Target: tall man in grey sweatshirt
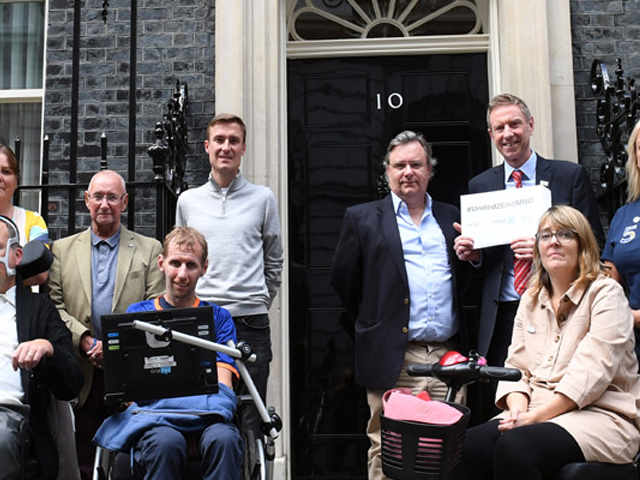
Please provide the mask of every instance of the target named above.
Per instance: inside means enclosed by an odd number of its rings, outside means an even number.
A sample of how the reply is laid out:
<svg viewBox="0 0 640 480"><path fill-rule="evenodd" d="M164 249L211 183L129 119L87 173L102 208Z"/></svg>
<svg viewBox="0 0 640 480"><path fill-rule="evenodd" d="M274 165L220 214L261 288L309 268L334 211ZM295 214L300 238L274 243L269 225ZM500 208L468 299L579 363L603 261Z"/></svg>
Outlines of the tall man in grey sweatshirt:
<svg viewBox="0 0 640 480"><path fill-rule="evenodd" d="M176 225L194 227L204 235L209 243L208 272L198 281L196 293L199 298L219 305L229 310L235 322L238 340L244 340L250 343L258 357L257 363L248 364L249 371L262 397L266 400L267 383L272 355L268 310L280 286L283 257L279 219L275 196L269 188L251 183L244 179L239 170L242 157L246 149L246 126L240 117L228 114L219 114L209 122L204 146L209 156L211 171L208 182L200 187L186 191L180 195L177 206ZM252 429L261 435L260 420L257 410L252 409L243 416L243 427Z"/></svg>

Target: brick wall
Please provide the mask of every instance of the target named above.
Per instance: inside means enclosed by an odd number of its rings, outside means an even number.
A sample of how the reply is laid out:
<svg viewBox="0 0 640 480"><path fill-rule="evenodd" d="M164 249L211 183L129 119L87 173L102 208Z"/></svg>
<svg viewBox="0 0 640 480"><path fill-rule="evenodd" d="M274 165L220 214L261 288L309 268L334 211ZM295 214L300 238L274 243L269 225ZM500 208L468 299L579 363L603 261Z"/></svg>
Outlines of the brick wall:
<svg viewBox="0 0 640 480"><path fill-rule="evenodd" d="M595 115L596 97L591 91L590 80L590 71L593 60L598 59L607 65L611 77L615 79L615 58L621 58L625 76L631 76L640 79L640 0L571 0L571 23L574 58L574 69L579 161L590 171L593 180L595 193L599 195L603 192L599 186L600 166L606 157L596 134L596 119Z"/></svg>
<svg viewBox="0 0 640 480"><path fill-rule="evenodd" d="M137 0L137 56L135 181L149 181L153 180L152 163L145 150L154 142L153 131L156 121L162 121L166 106L174 91L177 80L188 85L189 92L188 115L189 140L187 179L190 185L202 183L209 167L202 146L207 123L214 112L214 1L178 0ZM123 0L110 0L106 24L102 18L102 0L88 0L82 3L81 17L78 138L78 182L85 184L100 167L100 135L105 132L108 139L108 166L128 177L129 123L130 41L132 24L131 3ZM44 133L50 136L50 184L65 184L69 182L74 4L73 0L50 0L47 39L47 59ZM155 203L150 189L142 189L136 195L135 229L150 236L155 234ZM51 195L49 225L52 238L66 237L69 202L66 192L54 191ZM84 228L90 224L87 211L81 202L81 188L75 198L77 228Z"/></svg>
<svg viewBox="0 0 640 480"><path fill-rule="evenodd" d="M207 123L214 111L214 1L200 2L193 0L139 0L137 26L138 45L137 56L136 181L152 180L151 161L145 151L153 140L152 132L156 122L160 121L177 80L188 83L189 93L188 121L189 143L187 179L190 185L198 185L206 179L208 166L202 145ZM81 15L79 118L78 133L78 182L86 182L99 168L100 136L103 131L108 135L108 165L127 175L129 121L128 117L131 19L130 2L111 0L106 24L102 19L102 0L86 0ZM571 0L571 25L572 29L579 161L589 169L597 195L601 192L599 186L599 170L604 154L595 132L595 98L590 88L590 68L594 57L604 61L613 71L616 58L620 57L626 74L640 77L640 0ZM44 132L51 138L50 183L67 183L69 179L73 28L73 0L49 0L49 15ZM53 239L66 235L68 200L61 192L53 192L49 224ZM136 200L136 228L152 235L154 202L148 200L148 190ZM89 222L79 191L76 199L78 228L86 227Z"/></svg>

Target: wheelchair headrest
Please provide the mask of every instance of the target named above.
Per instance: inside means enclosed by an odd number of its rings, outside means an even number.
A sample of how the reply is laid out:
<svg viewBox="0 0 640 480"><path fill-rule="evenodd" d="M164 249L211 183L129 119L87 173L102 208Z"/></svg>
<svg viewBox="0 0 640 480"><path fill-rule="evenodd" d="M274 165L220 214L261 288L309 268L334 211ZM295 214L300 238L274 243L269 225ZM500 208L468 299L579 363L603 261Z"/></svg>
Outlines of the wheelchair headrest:
<svg viewBox="0 0 640 480"><path fill-rule="evenodd" d="M42 242L38 240L33 240L26 243L23 248L23 256L22 260L16 269L20 274L23 279L26 279L46 271L50 268L53 262L53 256L49 248Z"/></svg>

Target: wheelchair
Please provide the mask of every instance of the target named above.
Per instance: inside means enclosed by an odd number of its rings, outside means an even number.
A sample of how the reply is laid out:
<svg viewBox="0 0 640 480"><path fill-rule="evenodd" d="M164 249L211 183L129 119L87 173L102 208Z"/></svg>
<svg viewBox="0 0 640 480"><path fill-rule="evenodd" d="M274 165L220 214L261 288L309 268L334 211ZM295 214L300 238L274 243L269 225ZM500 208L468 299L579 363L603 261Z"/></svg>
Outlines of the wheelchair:
<svg viewBox="0 0 640 480"><path fill-rule="evenodd" d="M242 468L242 480L269 480L273 478L273 461L275 457L275 441L267 434L263 437L256 437L254 432L252 430L245 432L241 432L244 448L244 458ZM96 458L94 466L94 480L139 480L144 478L144 468L132 458L130 452L112 452L97 446ZM190 459L186 462L181 475L182 479L200 479L200 458ZM253 399L248 395L238 397L238 407L239 413L245 407L253 402ZM272 406L268 413L276 415ZM236 421L240 425L241 412Z"/></svg>
<svg viewBox="0 0 640 480"><path fill-rule="evenodd" d="M413 422L392 422L397 431L390 427L390 432L385 432L385 420L388 425L390 421L382 415L382 457L383 471L388 478L399 480L455 480L455 468L461 457L464 440L464 431L451 440L442 435L442 447L435 449L424 443L424 436L439 436L431 431L426 435L414 436L412 430L431 427ZM433 376L447 385L447 393L444 401L469 412L466 407L454 403L457 392L464 386L485 379L493 379L511 381L519 380L521 374L519 370L509 368L486 366L483 358L471 351L468 359L456 352L448 352L454 354L449 356L445 355L438 364L428 365L409 365L406 372L411 376ZM616 464L596 462L581 462L569 463L556 472L550 480L640 480L640 451L630 464ZM454 429L459 426L453 425L448 429ZM404 429L409 434L397 440L405 434ZM455 444L446 445L447 441ZM463 430L467 427L464 421ZM415 460L420 456L420 461Z"/></svg>
<svg viewBox="0 0 640 480"><path fill-rule="evenodd" d="M615 464L596 462L587 462L571 463L566 465L558 471L552 480L600 480L604 479L609 480L640 480L640 453L638 453L632 463L619 465Z"/></svg>
<svg viewBox="0 0 640 480"><path fill-rule="evenodd" d="M173 339L208 349L223 351L234 358L241 377L248 389L249 395L239 396L236 421L239 426L243 411L248 405L254 404L261 416L263 436L257 438L252 430L241 433L244 446L244 459L242 467L242 480L271 480L273 476L273 462L275 458L275 440L282 428L282 422L274 407L266 408L245 365L245 361L255 361L256 357L248 343L242 342L226 346L200 340L196 342L188 335L157 325L136 321L136 328L159 336L170 335ZM92 480L137 480L144 478L144 470L135 460L130 452L112 452L97 446ZM182 479L200 479L200 459L188 459L181 474ZM209 344L203 347L203 343Z"/></svg>

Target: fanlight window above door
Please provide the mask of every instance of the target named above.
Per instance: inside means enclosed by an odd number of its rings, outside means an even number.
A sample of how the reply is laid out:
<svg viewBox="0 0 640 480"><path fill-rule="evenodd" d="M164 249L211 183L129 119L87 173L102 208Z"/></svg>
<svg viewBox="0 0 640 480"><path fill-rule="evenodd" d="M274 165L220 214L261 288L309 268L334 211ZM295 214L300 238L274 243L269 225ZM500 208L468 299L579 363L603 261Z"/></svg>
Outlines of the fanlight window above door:
<svg viewBox="0 0 640 480"><path fill-rule="evenodd" d="M289 41L300 41L354 39L452 35L475 35L485 33L480 8L475 0L292 0L289 5L288 28Z"/></svg>

